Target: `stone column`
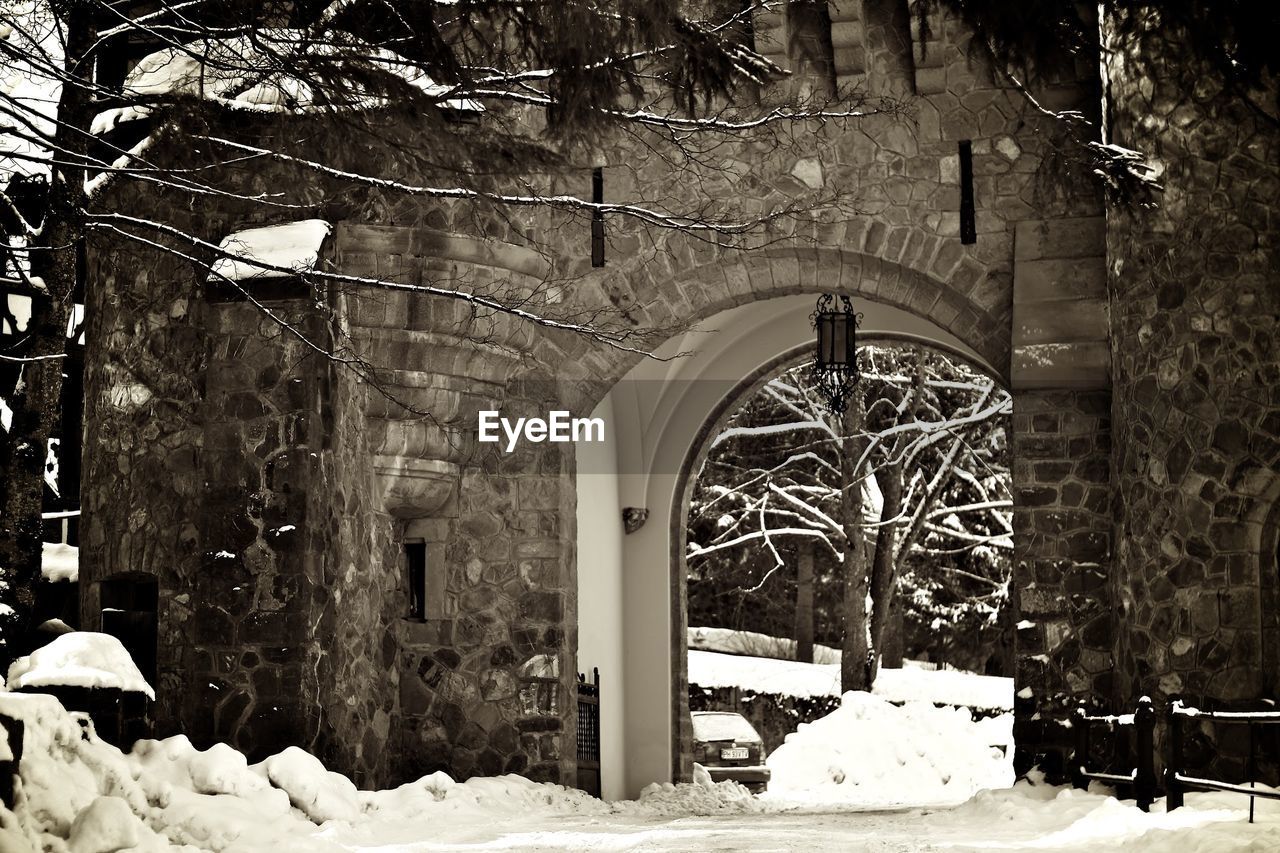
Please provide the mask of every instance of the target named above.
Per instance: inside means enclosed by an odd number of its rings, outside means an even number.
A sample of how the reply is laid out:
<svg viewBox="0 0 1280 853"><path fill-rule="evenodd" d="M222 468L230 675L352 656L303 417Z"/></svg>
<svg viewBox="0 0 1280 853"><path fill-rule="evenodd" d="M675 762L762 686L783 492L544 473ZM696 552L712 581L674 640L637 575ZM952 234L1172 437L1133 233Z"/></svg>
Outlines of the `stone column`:
<svg viewBox="0 0 1280 853"><path fill-rule="evenodd" d="M392 778L405 781L442 769L456 778L516 772L541 781L573 784L576 777L574 659L576 645L575 500L572 453L561 444L518 442L515 448L477 441L478 412L491 409L505 418L545 417L557 406L555 381L519 381L517 371L539 360L529 354L539 340L528 324L494 312L477 311L462 301L402 292L370 291L350 296L353 340L369 361L380 366L381 386L394 400L370 394L364 416L384 509L397 520L398 538L426 542L428 603L426 618L393 618L399 718ZM463 281L478 291L536 285L541 279L541 257L516 245L430 229L343 224L335 235L337 262L349 275L375 274L414 282Z"/></svg>
<svg viewBox="0 0 1280 853"><path fill-rule="evenodd" d="M1280 233L1280 139L1274 119L1276 92L1249 91L1250 104L1191 52L1187 35L1159 19L1159 4L1151 4L1136 25L1104 20L1109 141L1144 153L1164 189L1150 208L1115 202L1108 212L1108 277L1114 383L1116 559L1121 631L1118 663L1126 704L1147 693L1159 704L1175 694L1193 703L1220 702L1256 705L1264 687L1262 637L1277 615L1260 608L1259 550L1263 525L1280 487L1280 354L1277 350L1277 315L1280 311L1277 244ZM1190 753L1213 733L1208 727L1192 735ZM1239 769L1238 755L1221 762Z"/></svg>
<svg viewBox="0 0 1280 853"><path fill-rule="evenodd" d="M1104 292L1103 221L1097 216L1021 221L1015 235L1012 384L1014 395L1012 450L1015 542L1013 594L1016 607L1015 731L1018 748L1015 764L1020 772L1037 763L1053 777L1062 771L1061 759L1071 744L1065 719L1076 702L1088 701L1105 707L1115 700L1111 652L1113 633L1110 580L1110 409Z"/></svg>

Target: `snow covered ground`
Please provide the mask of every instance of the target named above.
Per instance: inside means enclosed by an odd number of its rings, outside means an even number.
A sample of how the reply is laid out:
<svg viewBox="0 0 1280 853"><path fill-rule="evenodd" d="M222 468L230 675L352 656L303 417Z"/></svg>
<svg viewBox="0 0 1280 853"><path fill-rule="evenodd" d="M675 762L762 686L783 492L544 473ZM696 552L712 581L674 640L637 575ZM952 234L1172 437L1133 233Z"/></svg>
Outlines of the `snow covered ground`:
<svg viewBox="0 0 1280 853"><path fill-rule="evenodd" d="M389 791L362 792L301 750L288 749L254 766L226 745L198 752L183 737L144 742L128 756L82 732L81 725L50 696L0 693L0 711L27 723L19 802L13 813L0 807L0 852L151 853L173 850L237 853L426 853L430 851L711 851L903 851L980 850L1071 851L1124 850L1128 853L1213 853L1280 850L1280 804L1259 802L1257 824L1246 823L1247 799L1228 795L1189 795L1188 807L1166 815L1159 803L1149 816L1108 796L1102 788L1088 793L1023 782L1011 789L981 793L955 809L914 808L872 812L800 807L783 799L755 798L735 783L650 786L639 800L608 804L577 791L511 777L473 779L461 784L439 773ZM840 713L859 719L904 711L865 695L847 703ZM867 750L862 763L885 763L882 753Z"/></svg>

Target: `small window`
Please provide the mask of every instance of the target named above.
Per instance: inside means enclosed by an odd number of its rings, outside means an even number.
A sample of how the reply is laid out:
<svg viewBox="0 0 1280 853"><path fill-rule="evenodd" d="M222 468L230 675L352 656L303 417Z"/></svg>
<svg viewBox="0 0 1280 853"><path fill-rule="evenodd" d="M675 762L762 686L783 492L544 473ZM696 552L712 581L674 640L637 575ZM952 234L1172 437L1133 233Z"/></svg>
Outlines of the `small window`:
<svg viewBox="0 0 1280 853"><path fill-rule="evenodd" d="M409 598L409 619L426 620L426 590L427 552L426 543L422 541L411 541L404 544L408 576Z"/></svg>

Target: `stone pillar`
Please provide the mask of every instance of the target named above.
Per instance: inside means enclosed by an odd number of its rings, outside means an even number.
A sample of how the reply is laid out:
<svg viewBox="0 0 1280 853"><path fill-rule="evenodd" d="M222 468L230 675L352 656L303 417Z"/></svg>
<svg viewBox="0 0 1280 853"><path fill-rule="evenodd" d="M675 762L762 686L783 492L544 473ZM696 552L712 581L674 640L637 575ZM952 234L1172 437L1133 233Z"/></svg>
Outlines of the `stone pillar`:
<svg viewBox="0 0 1280 853"><path fill-rule="evenodd" d="M1248 104L1190 51L1191 38L1159 19L1159 4L1151 4L1128 29L1104 20L1109 141L1144 153L1164 188L1152 209L1114 203L1108 214L1108 262L1114 392L1117 577L1122 630L1118 664L1126 703L1148 693L1158 704L1174 694L1191 701L1256 705L1265 683L1261 635L1277 614L1262 612L1259 558L1264 523L1280 488L1280 353L1277 349L1277 316L1280 312L1277 199L1280 195L1280 132L1258 110L1274 110L1276 91L1249 93L1255 105ZM1208 727L1192 735L1192 750L1212 733ZM1239 770L1239 758L1226 757L1224 771Z"/></svg>
<svg viewBox="0 0 1280 853"><path fill-rule="evenodd" d="M1020 772L1037 763L1053 777L1063 772L1061 759L1071 743L1065 723L1071 708L1080 700L1106 707L1114 701L1110 559L1110 415L1104 294L1103 223L1099 216L1018 222L1015 239L1012 384L1014 392L1013 479L1015 558L1013 592L1017 606L1015 731L1018 748L1015 764Z"/></svg>
<svg viewBox="0 0 1280 853"><path fill-rule="evenodd" d="M1108 391L1025 390L1014 394L1013 476L1015 543L1014 592L1017 603L1016 736L1019 772L1037 763L1052 775L1059 769L1058 758L1072 741L1064 723L1075 702L1088 700L1105 707L1115 699L1111 651L1113 631L1109 572L1110 542L1109 456L1110 450L1110 395Z"/></svg>
<svg viewBox="0 0 1280 853"><path fill-rule="evenodd" d="M508 419L546 416L559 406L555 381L521 381L515 377L537 339L527 324L447 298L379 291L351 295L352 337L369 362L383 367L381 385L398 403L370 394L364 417L384 509L398 520L398 538L426 543L428 601L426 619L409 618L407 609L394 622L399 729L396 733L393 779L404 782L441 769L458 778L516 772L541 781L575 784L576 669L575 493L572 452L560 444L520 442L510 453L500 444L478 442L478 412L489 409ZM337 263L345 273L430 282L436 276L467 282L477 290L536 285L541 279L543 259L526 248L432 229L343 224L335 232ZM402 408L405 401L427 416Z"/></svg>

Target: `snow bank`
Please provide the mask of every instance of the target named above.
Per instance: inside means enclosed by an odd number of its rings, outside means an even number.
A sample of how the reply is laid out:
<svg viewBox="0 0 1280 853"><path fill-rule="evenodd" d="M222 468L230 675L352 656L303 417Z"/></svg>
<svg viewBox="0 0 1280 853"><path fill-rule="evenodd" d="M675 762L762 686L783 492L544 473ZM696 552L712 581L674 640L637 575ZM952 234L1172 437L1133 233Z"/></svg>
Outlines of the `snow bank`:
<svg viewBox="0 0 1280 853"><path fill-rule="evenodd" d="M688 683L705 688L736 688L802 698L840 695L840 664L807 663L763 657L754 657L691 649L688 653ZM899 669L880 669L872 692L892 702L923 701L987 710L1007 710L1013 708L1013 679L979 675L957 670L930 670L914 667Z"/></svg>
<svg viewBox="0 0 1280 853"><path fill-rule="evenodd" d="M439 772L389 791L357 792L355 814L317 826L321 809L348 810L351 790L301 750L288 750L254 766L228 745L197 751L184 736L143 742L128 756L99 740L49 695L0 692L0 712L26 723L19 800L12 812L0 805L0 851L7 853L198 853L326 853L444 849L738 849L795 849L1124 850L1128 853L1214 853L1280 850L1280 803L1258 802L1258 824L1246 824L1247 797L1223 794L1188 794L1187 807L1167 814L1160 803L1147 815L1096 786L1087 792L1023 782L1010 790L982 792L957 809L892 815L877 824L875 816L828 818L812 812L770 824L788 834L781 846L776 831L753 833L751 821L780 821L766 812L794 811L796 801L754 797L734 782L715 783L695 768L696 783L650 785L637 801L608 804L577 791L512 776L473 779L460 783ZM919 717L871 696L850 695L841 710L797 734L797 740L830 745L831 760L853 765L846 750L858 741L863 764L890 768L866 776L900 788L910 763L917 782L928 782L928 771L909 757L903 766L878 747L891 738L941 753L957 751L955 741L943 745L952 711L920 703ZM740 815L730 822L673 820L695 815ZM856 844L842 843L861 822L869 825ZM294 802L317 811L310 818Z"/></svg>
<svg viewBox="0 0 1280 853"><path fill-rule="evenodd" d="M652 783L642 790L639 800L616 804L616 810L621 813L661 816L706 815L730 813L748 813L765 811L767 806L742 785L733 781L714 782L704 767L694 763L692 783Z"/></svg>
<svg viewBox="0 0 1280 853"><path fill-rule="evenodd" d="M218 259L211 267L210 282L225 278L234 281L284 277L313 270L318 262L321 245L331 230L331 225L324 220L312 219L296 222L243 230L228 235L219 245L220 250L233 256ZM279 267L293 272L286 272L266 267Z"/></svg>
<svg viewBox="0 0 1280 853"><path fill-rule="evenodd" d="M892 701L924 701L933 703L966 706L972 709L993 710L1012 710L1014 697L1013 678L988 676L957 670L929 670L912 667L879 670L872 693Z"/></svg>
<svg viewBox="0 0 1280 853"><path fill-rule="evenodd" d="M291 746L263 761L263 769L271 783L287 793L291 804L303 812L316 823L332 820L353 821L361 814L357 790L352 782L340 774L327 771L318 759L295 746Z"/></svg>
<svg viewBox="0 0 1280 853"><path fill-rule="evenodd" d="M79 631L59 635L39 649L16 660L9 668L7 682L10 689L62 686L97 688L118 688L126 691L141 692L154 700L154 693L119 640L113 636L96 632Z"/></svg>
<svg viewBox="0 0 1280 853"><path fill-rule="evenodd" d="M843 694L841 708L812 723L801 724L766 761L773 772L768 795L779 798L872 805L957 803L988 787L1006 787L1013 782L1011 756L990 744L992 739L1003 739L1003 731L974 723L967 708L936 707L927 702L908 702L900 707L864 691Z"/></svg>
<svg viewBox="0 0 1280 853"><path fill-rule="evenodd" d="M132 849L145 853L167 847L137 816L150 810L145 793L134 779L124 755L93 737L85 738L81 726L52 695L0 693L0 713L23 720L25 725L23 751L20 765L22 798L12 813L0 806L0 849L8 853L65 849L75 853L108 853L120 839L132 839ZM124 804L123 810L112 799Z"/></svg>
<svg viewBox="0 0 1280 853"><path fill-rule="evenodd" d="M78 580L79 560L78 547L60 543L52 543L44 542L42 546L42 574L45 580L52 582L69 581L74 582Z"/></svg>
<svg viewBox="0 0 1280 853"><path fill-rule="evenodd" d="M1280 849L1280 802L1257 800L1256 824L1247 824L1248 798L1239 795L1220 793L1193 793L1186 795L1186 807L1166 813L1163 800L1157 800L1149 814L1138 810L1131 801L1118 801L1108 787L1095 783L1086 791L1043 784L1043 777L1033 771L1030 777L1007 789L982 792L956 809L930 816L938 834L950 835L953 846L968 850L977 847L976 838L992 836L992 827L1015 826L1034 836L1034 844L1001 844L986 842L982 849L1009 848L1047 850L1121 850L1132 853L1256 853ZM977 837L967 843L966 836Z"/></svg>

